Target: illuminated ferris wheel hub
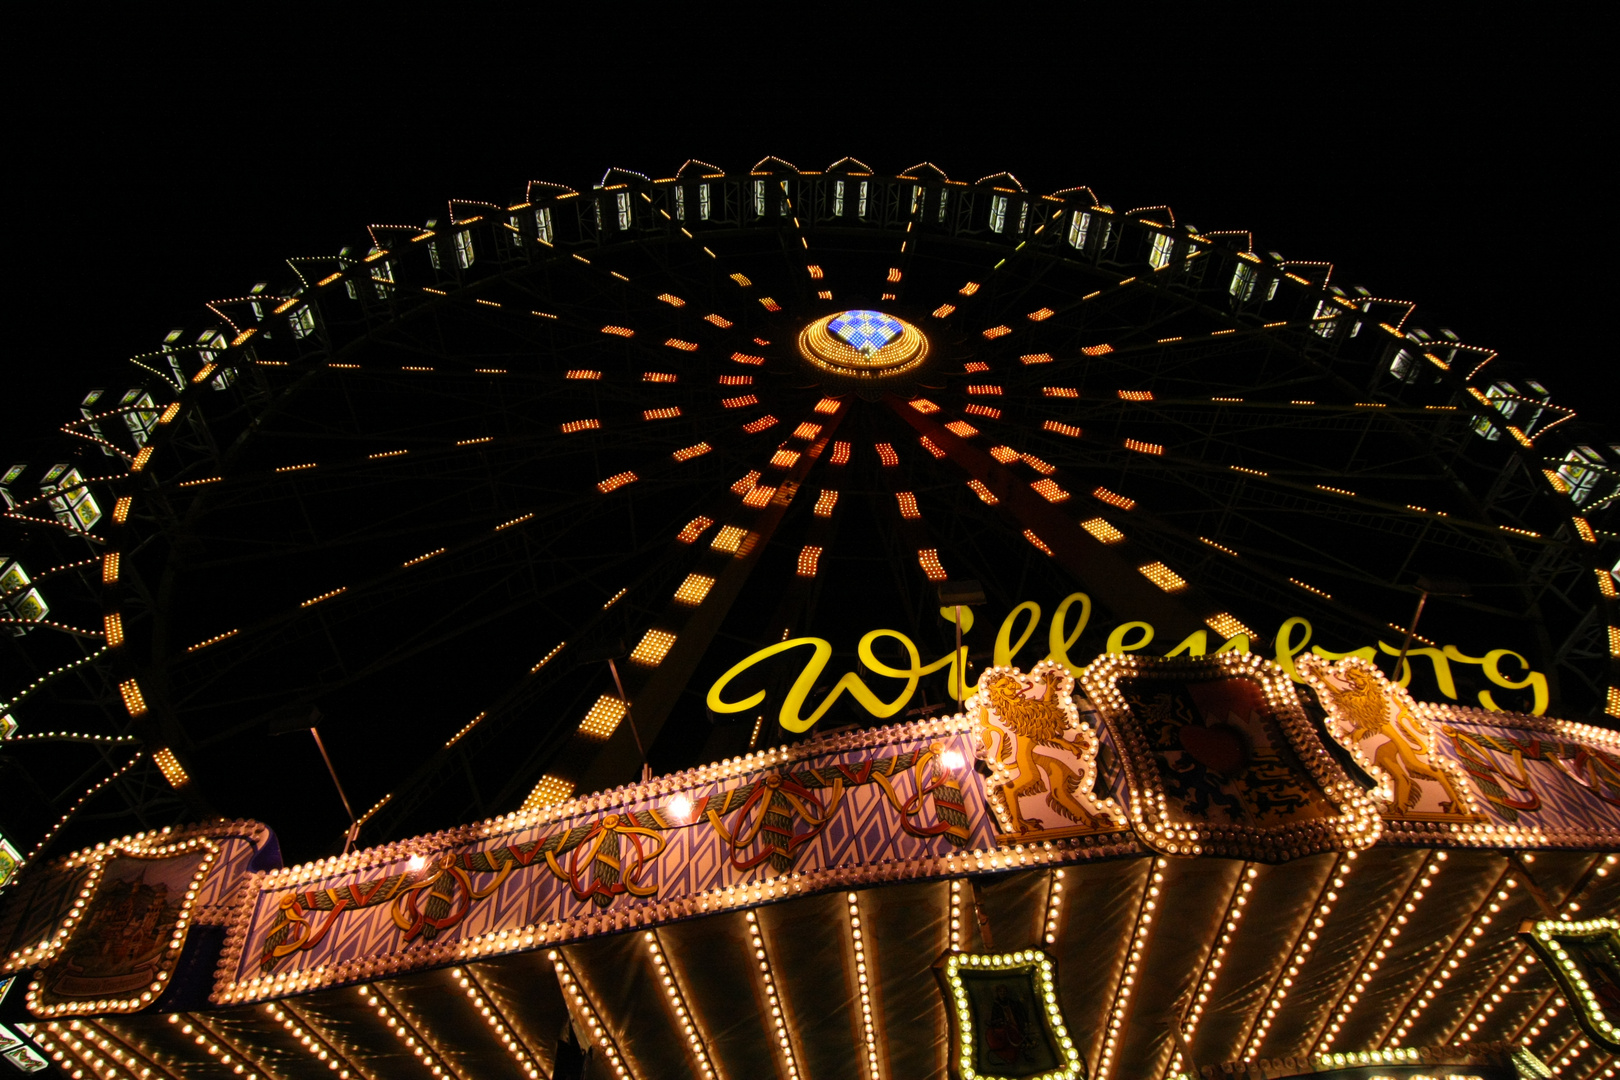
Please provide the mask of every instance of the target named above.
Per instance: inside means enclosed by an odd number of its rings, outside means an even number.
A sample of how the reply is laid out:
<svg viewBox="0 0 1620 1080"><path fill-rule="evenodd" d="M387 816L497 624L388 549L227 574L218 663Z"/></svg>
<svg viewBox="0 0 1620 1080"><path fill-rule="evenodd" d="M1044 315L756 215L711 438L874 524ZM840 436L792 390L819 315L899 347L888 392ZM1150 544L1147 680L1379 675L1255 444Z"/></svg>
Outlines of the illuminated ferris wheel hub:
<svg viewBox="0 0 1620 1080"><path fill-rule="evenodd" d="M804 328L798 338L800 354L813 365L832 373L866 379L884 378L910 371L923 363L929 352L928 339L916 326L895 316L874 310L850 310L817 319Z"/></svg>

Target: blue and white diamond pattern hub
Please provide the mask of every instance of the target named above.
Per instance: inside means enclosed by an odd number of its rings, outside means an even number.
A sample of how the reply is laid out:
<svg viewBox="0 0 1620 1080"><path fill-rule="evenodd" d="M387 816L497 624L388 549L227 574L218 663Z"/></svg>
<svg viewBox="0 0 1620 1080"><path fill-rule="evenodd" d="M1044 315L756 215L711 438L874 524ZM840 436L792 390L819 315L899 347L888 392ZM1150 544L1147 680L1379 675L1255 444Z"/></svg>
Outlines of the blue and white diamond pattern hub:
<svg viewBox="0 0 1620 1080"><path fill-rule="evenodd" d="M823 316L810 323L799 334L798 344L801 355L812 364L825 370L864 379L889 377L911 369L922 362L928 351L928 341L918 328L902 319L879 311L856 309Z"/></svg>
<svg viewBox="0 0 1620 1080"><path fill-rule="evenodd" d="M839 315L829 322L828 327L837 337L864 354L870 355L900 336L904 328L899 321L878 311L866 310L850 310Z"/></svg>

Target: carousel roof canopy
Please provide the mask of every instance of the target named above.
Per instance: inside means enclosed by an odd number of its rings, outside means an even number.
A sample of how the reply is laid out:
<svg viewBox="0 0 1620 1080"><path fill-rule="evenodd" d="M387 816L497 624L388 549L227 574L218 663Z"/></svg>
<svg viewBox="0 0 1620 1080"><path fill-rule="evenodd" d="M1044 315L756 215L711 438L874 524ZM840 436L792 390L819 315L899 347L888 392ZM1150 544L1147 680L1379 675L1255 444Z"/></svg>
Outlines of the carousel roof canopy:
<svg viewBox="0 0 1620 1080"><path fill-rule="evenodd" d="M1568 723L1416 703L1358 658L1305 665L1321 713L1313 720L1278 668L1232 654L1188 661L1103 657L1086 668L1081 693L1060 664L985 670L960 715L829 735L539 809L303 865L278 867L272 834L256 822L222 822L132 836L80 852L24 878L0 916L1 971L27 983L10 1003L13 1020L45 1056L97 1076L387 1077L978 1076L1535 1076L1536 1061L1580 1077L1613 1075L1620 831L1620 739Z"/></svg>

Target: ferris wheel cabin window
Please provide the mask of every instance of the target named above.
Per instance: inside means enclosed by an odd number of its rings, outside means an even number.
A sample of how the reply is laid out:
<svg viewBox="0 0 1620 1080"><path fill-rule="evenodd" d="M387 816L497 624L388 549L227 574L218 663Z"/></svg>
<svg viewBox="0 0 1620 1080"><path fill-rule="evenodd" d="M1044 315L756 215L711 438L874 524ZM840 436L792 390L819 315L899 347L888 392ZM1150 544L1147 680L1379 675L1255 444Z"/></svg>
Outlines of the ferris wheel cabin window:
<svg viewBox="0 0 1620 1080"><path fill-rule="evenodd" d="M339 268L341 272L348 272L354 265L353 260L343 257L351 254L351 248L344 247L340 249ZM352 300L359 298L356 282L352 277L344 281L344 286L347 296Z"/></svg>
<svg viewBox="0 0 1620 1080"><path fill-rule="evenodd" d="M36 622L45 618L50 612L50 606L36 588L28 587L31 579L20 562L0 554L0 613L19 622ZM11 636L21 637L33 628L14 623L6 627Z"/></svg>
<svg viewBox="0 0 1620 1080"><path fill-rule="evenodd" d="M375 267L372 272L373 284L379 299L386 299L391 296L395 282L392 262L385 260Z"/></svg>
<svg viewBox="0 0 1620 1080"><path fill-rule="evenodd" d="M1021 235L1025 232L1028 219L1029 204L1025 202L1021 204L1017 232Z"/></svg>
<svg viewBox="0 0 1620 1080"><path fill-rule="evenodd" d="M395 282L392 264L391 260L383 260L372 265L369 274L377 295L379 299L387 299L391 294ZM375 255L380 254L380 249L373 248L370 254ZM515 238L520 244L522 240L521 233L517 233ZM518 219L513 219L514 231Z"/></svg>
<svg viewBox="0 0 1620 1080"><path fill-rule="evenodd" d="M1526 415L1521 415L1519 427L1528 434L1534 432L1546 411L1538 405L1529 403ZM1521 396L1532 397L1541 402L1550 401L1550 392L1540 383L1532 379L1525 379L1522 385Z"/></svg>
<svg viewBox="0 0 1620 1080"><path fill-rule="evenodd" d="M836 181L834 185L834 201L833 216L842 216L844 212L845 190L845 183L842 181Z"/></svg>
<svg viewBox="0 0 1620 1080"><path fill-rule="evenodd" d="M1571 501L1576 505L1581 505L1591 499L1601 478L1606 474L1601 454L1592 446L1582 445L1570 451L1556 472L1569 485Z"/></svg>
<svg viewBox="0 0 1620 1080"><path fill-rule="evenodd" d="M1174 238L1168 234L1155 231L1152 235L1149 262L1155 271L1167 266L1170 261L1174 245ZM1251 272L1251 284L1248 291L1252 292L1252 267ZM1247 293L1243 299L1248 298Z"/></svg>
<svg viewBox="0 0 1620 1080"><path fill-rule="evenodd" d="M616 192L615 200L618 228L622 231L629 229L631 224L631 208L630 195L627 191Z"/></svg>
<svg viewBox="0 0 1620 1080"><path fill-rule="evenodd" d="M177 355L165 348L163 356L166 361L173 376L173 384L182 389L186 383L188 376L181 366ZM170 346L182 337L183 331L179 329L174 329L164 339L165 347Z"/></svg>
<svg viewBox="0 0 1620 1080"><path fill-rule="evenodd" d="M549 245L553 242L554 233L550 208L541 208L534 211L538 239L542 242Z"/></svg>
<svg viewBox="0 0 1620 1080"><path fill-rule="evenodd" d="M312 309L307 305L301 305L290 314L289 321L292 332L295 339L302 340L314 332L315 326L315 319Z"/></svg>
<svg viewBox="0 0 1620 1080"><path fill-rule="evenodd" d="M1004 229L1008 200L1005 196L993 195L991 199L989 223L991 231L1000 234Z"/></svg>
<svg viewBox="0 0 1620 1080"><path fill-rule="evenodd" d="M1247 302L1252 296L1255 287L1256 275L1255 269L1250 263L1239 261L1236 266L1229 287L1229 294L1239 303Z"/></svg>
<svg viewBox="0 0 1620 1080"><path fill-rule="evenodd" d="M463 269L469 269L473 264L476 257L472 235L469 230L462 230L454 235L455 248L458 265Z"/></svg>
<svg viewBox="0 0 1620 1080"><path fill-rule="evenodd" d="M911 190L911 214L916 215L923 204L925 196L925 191L921 184L913 184Z"/></svg>
<svg viewBox="0 0 1620 1080"><path fill-rule="evenodd" d="M148 393L138 388L128 390L120 402L120 409L131 410L125 412L123 418L137 446L144 446L157 423L159 415L154 401Z"/></svg>
<svg viewBox="0 0 1620 1080"><path fill-rule="evenodd" d="M0 497L8 508L15 506L16 502L11 490L12 485L23 475L27 467L26 463L14 465L8 469L4 475L0 477ZM0 592L10 591L10 585L0 587ZM4 557L0 555L0 562L4 562Z"/></svg>
<svg viewBox="0 0 1620 1080"><path fill-rule="evenodd" d="M99 439L104 439L104 434L99 423L91 419L96 413L92 408L101 398L105 394L105 389L92 389L81 402L80 415L90 422L86 425L89 431ZM105 456L117 456L115 451L109 445L99 444L102 452ZM3 485L0 485L0 491L3 491Z"/></svg>
<svg viewBox="0 0 1620 1080"><path fill-rule="evenodd" d="M674 190L675 218L679 222L685 222L685 209L684 188L679 185L675 185Z"/></svg>
<svg viewBox="0 0 1620 1080"><path fill-rule="evenodd" d="M1091 221L1091 214L1074 210L1071 214L1071 219L1068 240L1072 248L1079 250L1084 248Z"/></svg>
<svg viewBox="0 0 1620 1080"><path fill-rule="evenodd" d="M221 330L209 329L202 332L197 340L199 347L196 356L200 364L204 366L218 362L228 344L228 339ZM306 305L289 314L289 322L294 331L295 338L305 337L314 330L314 314ZM215 390L227 390L234 382L238 373L236 366L227 366L220 369L208 383Z"/></svg>
<svg viewBox="0 0 1620 1080"><path fill-rule="evenodd" d="M1323 338L1331 338L1334 334L1337 323L1333 317L1337 314L1335 307L1327 300L1318 301L1312 317L1314 333Z"/></svg>
<svg viewBox="0 0 1620 1080"><path fill-rule="evenodd" d="M1411 351L1403 348L1398 351L1390 363L1389 370L1392 375L1403 383L1410 384L1417 380L1420 370L1417 359Z"/></svg>
<svg viewBox="0 0 1620 1080"><path fill-rule="evenodd" d="M23 855L4 835L0 833L0 887L8 884L23 861ZM24 1072L36 1072L48 1067L48 1063L25 1044L21 1044L19 1039L19 1045L5 1051L5 1056ZM0 719L0 739L7 738L18 726L9 714L4 714Z"/></svg>
<svg viewBox="0 0 1620 1080"><path fill-rule="evenodd" d="M102 518L102 512L77 469L66 464L58 464L46 473L41 486L42 494L50 496L49 505L54 517L67 528L86 533Z"/></svg>
<svg viewBox="0 0 1620 1080"><path fill-rule="evenodd" d="M758 218L764 217L766 210L766 202L765 181L756 179L752 184L754 215Z"/></svg>
<svg viewBox="0 0 1620 1080"><path fill-rule="evenodd" d="M711 197L710 184L704 182L698 186L699 196L699 212L700 220L707 221L711 216Z"/></svg>
<svg viewBox="0 0 1620 1080"><path fill-rule="evenodd" d="M1505 419L1511 419L1518 408L1519 402L1508 396L1518 393L1510 383L1498 382L1486 389L1486 397L1497 412ZM1498 441L1502 434L1490 418L1481 416L1473 422L1473 430L1488 441Z"/></svg>
<svg viewBox="0 0 1620 1080"><path fill-rule="evenodd" d="M869 181L862 181L859 186L857 212L857 216L861 218L865 218L867 214L869 189Z"/></svg>
<svg viewBox="0 0 1620 1080"><path fill-rule="evenodd" d="M946 218L949 191L943 188L940 192L937 215L937 220L942 223Z"/></svg>

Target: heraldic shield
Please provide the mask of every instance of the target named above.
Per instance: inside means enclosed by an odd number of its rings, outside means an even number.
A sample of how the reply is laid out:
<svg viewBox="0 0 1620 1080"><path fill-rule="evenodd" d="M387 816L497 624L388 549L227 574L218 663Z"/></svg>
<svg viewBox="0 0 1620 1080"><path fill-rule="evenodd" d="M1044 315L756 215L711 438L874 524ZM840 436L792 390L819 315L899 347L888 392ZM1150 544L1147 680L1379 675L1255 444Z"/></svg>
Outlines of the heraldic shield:
<svg viewBox="0 0 1620 1080"><path fill-rule="evenodd" d="M1027 676L1015 667L993 667L981 672L975 693L965 702L966 713L974 720L991 773L987 788L1002 843L1125 831L1129 826L1115 799L1097 791L1098 736L1081 718L1073 697L1074 679L1061 664L1043 659Z"/></svg>
<svg viewBox="0 0 1620 1080"><path fill-rule="evenodd" d="M1257 656L1230 653L1204 657L1166 659L1109 653L1088 667L1083 682L1118 744L1130 789L1131 818L1138 836L1153 849L1169 855L1221 855L1277 863L1324 851L1360 850L1374 843L1382 828L1376 809L1361 786L1330 755L1305 714L1287 675Z"/></svg>

